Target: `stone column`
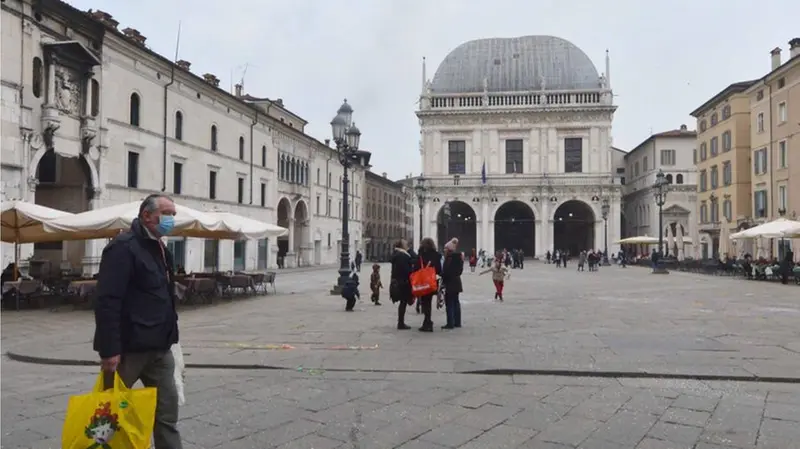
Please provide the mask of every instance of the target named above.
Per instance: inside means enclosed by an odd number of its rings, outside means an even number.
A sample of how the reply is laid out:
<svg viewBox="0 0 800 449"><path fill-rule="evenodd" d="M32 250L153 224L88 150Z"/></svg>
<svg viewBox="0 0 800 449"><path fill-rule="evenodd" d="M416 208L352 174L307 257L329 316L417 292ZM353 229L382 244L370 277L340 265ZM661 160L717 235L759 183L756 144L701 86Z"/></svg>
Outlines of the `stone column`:
<svg viewBox="0 0 800 449"><path fill-rule="evenodd" d="M84 101L84 108L83 115L86 117L92 117L92 82L94 73L92 71L88 71L85 75Z"/></svg>
<svg viewBox="0 0 800 449"><path fill-rule="evenodd" d="M90 277L99 272L100 264L102 256L102 252L107 243L107 239L95 239L84 241L84 256L82 260L82 272L85 277ZM89 203L89 210L94 210L100 208L100 198L101 190L98 188L93 188L92 193L92 197ZM86 163L93 163L91 160ZM64 256L66 259L66 252Z"/></svg>
<svg viewBox="0 0 800 449"><path fill-rule="evenodd" d="M544 253L546 253L547 249L543 247L543 228L544 228L543 224L544 222L541 217L537 217L534 223L535 241L535 254L530 255L533 257L539 257L541 258Z"/></svg>
<svg viewBox="0 0 800 449"><path fill-rule="evenodd" d="M553 251L552 231L551 233L552 225L550 207L551 209L549 198L544 197L540 198L541 210L541 215L537 218L537 223L539 227L537 231L537 239L538 241L536 250L540 255L544 255L548 251Z"/></svg>
<svg viewBox="0 0 800 449"><path fill-rule="evenodd" d="M493 231L490 227L490 216L489 199L485 197L481 199L481 231L480 229L481 239L477 242L478 246L488 251L493 251L493 247L488 243L492 241Z"/></svg>
<svg viewBox="0 0 800 449"><path fill-rule="evenodd" d="M296 265L295 240L295 218L289 218L288 223L288 250L284 260L285 266L287 268L294 268Z"/></svg>
<svg viewBox="0 0 800 449"><path fill-rule="evenodd" d="M57 59L54 57L50 57L49 64L47 71L47 95L46 93L47 105L51 106L55 105L56 95L56 76Z"/></svg>

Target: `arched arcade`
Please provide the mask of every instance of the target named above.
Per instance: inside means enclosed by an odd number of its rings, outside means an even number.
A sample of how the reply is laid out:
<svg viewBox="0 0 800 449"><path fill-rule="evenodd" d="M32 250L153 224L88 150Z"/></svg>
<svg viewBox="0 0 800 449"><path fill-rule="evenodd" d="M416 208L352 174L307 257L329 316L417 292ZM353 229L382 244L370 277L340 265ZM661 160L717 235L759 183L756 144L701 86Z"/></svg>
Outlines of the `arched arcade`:
<svg viewBox="0 0 800 449"><path fill-rule="evenodd" d="M555 211L553 218L553 234L554 250L565 251L574 256L585 250L602 249L597 246L595 232L596 217L590 205L580 200L569 200L560 205Z"/></svg>
<svg viewBox="0 0 800 449"><path fill-rule="evenodd" d="M436 244L440 250L451 238L455 237L459 239L459 250L466 253L477 247L477 239L476 214L474 209L469 205L461 201L450 201L443 204L440 208L437 215L437 229Z"/></svg>
<svg viewBox="0 0 800 449"><path fill-rule="evenodd" d="M535 242L536 232L536 221L534 211L528 205L521 201L516 200L512 200L501 205L494 214L494 241L496 250L522 250L525 256L532 257L536 254L536 246Z"/></svg>

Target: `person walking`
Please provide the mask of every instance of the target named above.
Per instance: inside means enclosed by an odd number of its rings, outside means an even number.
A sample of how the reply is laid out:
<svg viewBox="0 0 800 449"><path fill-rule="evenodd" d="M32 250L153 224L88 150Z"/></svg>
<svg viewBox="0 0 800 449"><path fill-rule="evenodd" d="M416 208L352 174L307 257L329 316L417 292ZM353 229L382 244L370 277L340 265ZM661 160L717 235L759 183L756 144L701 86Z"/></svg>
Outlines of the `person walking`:
<svg viewBox="0 0 800 449"><path fill-rule="evenodd" d="M471 254L469 258L469 262L470 272L474 272L478 262L478 257L476 253L476 251L473 247Z"/></svg>
<svg viewBox="0 0 800 449"><path fill-rule="evenodd" d="M423 268L429 266L434 268L437 276L440 276L442 271L441 264L442 256L436 249L434 241L430 238L423 238L418 251L419 268ZM424 316L423 323L419 330L422 332L433 332L432 311L432 301L435 293L419 297L421 311Z"/></svg>
<svg viewBox="0 0 800 449"><path fill-rule="evenodd" d="M361 272L361 267L363 259L363 256L359 249L358 251L357 249L356 254L354 259L355 265L355 271L360 272Z"/></svg>
<svg viewBox="0 0 800 449"><path fill-rule="evenodd" d="M413 299L410 278L412 270L412 260L407 250L407 245L405 240L400 239L395 243L393 253L390 259L391 264L390 287L390 297L393 303L398 303L398 311L397 330L407 330L411 328L405 324L405 316L407 305L413 303Z"/></svg>
<svg viewBox="0 0 800 449"><path fill-rule="evenodd" d="M381 305L380 300L380 290L383 286L380 276L380 265L374 263L373 267L373 271L370 278L370 286L372 294L371 299L374 305L379 306Z"/></svg>
<svg viewBox="0 0 800 449"><path fill-rule="evenodd" d="M452 329L461 327L461 308L459 296L463 289L461 277L463 270L463 258L461 253L457 252L458 239L454 238L445 245L445 260L442 269L442 282L444 286L444 298L447 320L446 325L442 326L443 329ZM469 268L474 269L471 263Z"/></svg>
<svg viewBox="0 0 800 449"><path fill-rule="evenodd" d="M119 234L103 250L97 282L96 299L94 312L96 324L93 347L99 354L107 388L113 383L113 373L117 373L129 389L139 380L147 387L156 387L158 392L153 435L155 449L183 449L177 426L179 410L178 395L174 379L175 364L170 347L179 341L173 274L173 256L160 239L170 234L174 226L175 204L167 195L153 194L144 199L129 231Z"/></svg>

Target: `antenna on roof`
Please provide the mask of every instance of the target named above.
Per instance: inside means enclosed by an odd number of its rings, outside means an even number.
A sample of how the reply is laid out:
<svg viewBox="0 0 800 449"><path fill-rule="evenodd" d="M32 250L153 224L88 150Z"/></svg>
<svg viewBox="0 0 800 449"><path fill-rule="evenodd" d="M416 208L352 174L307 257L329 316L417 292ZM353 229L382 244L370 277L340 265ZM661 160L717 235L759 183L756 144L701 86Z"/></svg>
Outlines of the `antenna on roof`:
<svg viewBox="0 0 800 449"><path fill-rule="evenodd" d="M181 28L181 21L179 21L176 42L175 56L173 62L177 62L178 60L180 42Z"/></svg>

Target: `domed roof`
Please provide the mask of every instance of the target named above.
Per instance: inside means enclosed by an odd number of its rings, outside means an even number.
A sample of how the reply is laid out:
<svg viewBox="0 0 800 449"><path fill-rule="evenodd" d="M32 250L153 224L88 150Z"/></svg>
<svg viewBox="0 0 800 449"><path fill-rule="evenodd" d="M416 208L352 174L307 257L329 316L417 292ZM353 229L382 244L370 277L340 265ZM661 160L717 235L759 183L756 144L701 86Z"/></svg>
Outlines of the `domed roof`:
<svg viewBox="0 0 800 449"><path fill-rule="evenodd" d="M596 68L587 55L579 48L567 40L551 36L524 36L513 38L490 38L469 41L452 50L438 67L431 84L431 92L436 93L459 93L484 92L484 81L489 92L594 89L599 88L599 76Z"/></svg>

